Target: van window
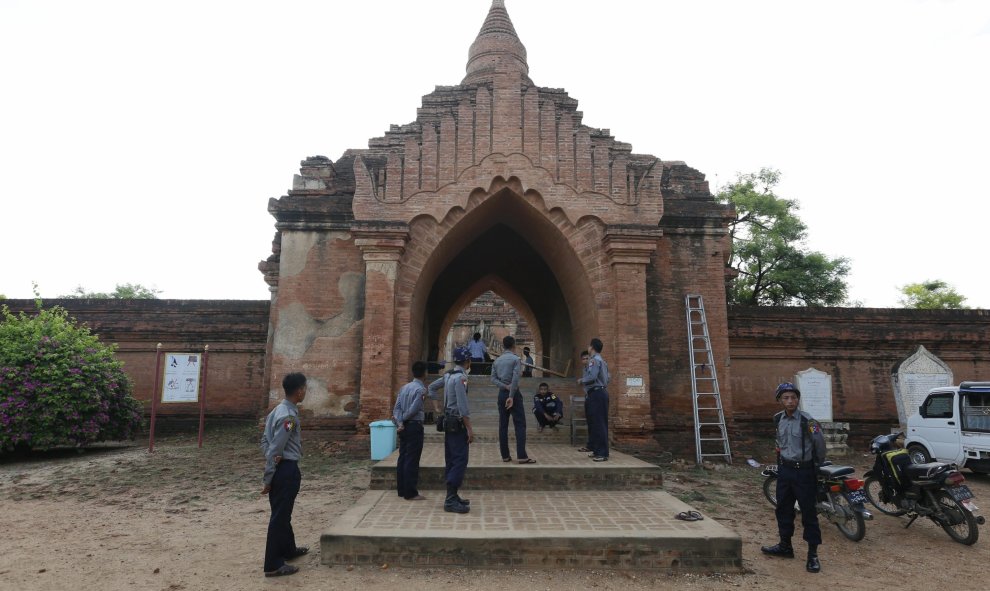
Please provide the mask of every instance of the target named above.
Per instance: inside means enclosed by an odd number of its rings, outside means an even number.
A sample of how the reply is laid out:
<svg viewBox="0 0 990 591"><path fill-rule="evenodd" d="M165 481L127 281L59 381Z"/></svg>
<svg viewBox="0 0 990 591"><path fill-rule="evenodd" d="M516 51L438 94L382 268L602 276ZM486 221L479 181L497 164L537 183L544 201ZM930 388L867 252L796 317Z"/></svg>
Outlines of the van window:
<svg viewBox="0 0 990 591"><path fill-rule="evenodd" d="M922 416L926 418L938 418L949 419L953 418L953 410L952 405L954 393L942 393L940 394L933 394L928 397L923 405Z"/></svg>
<svg viewBox="0 0 990 591"><path fill-rule="evenodd" d="M990 432L990 393L980 392L971 392L963 394L962 402L962 429L968 431L977 431Z"/></svg>

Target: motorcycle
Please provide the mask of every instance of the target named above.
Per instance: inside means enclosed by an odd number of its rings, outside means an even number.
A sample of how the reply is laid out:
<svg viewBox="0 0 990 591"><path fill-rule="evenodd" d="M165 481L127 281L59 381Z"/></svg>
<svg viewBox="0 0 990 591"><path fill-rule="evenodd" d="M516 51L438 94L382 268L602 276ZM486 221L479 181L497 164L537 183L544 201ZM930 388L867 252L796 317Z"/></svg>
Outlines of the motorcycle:
<svg viewBox="0 0 990 591"><path fill-rule="evenodd" d="M985 518L975 514L978 509L971 490L962 483L966 480L955 464L936 462L913 464L908 450L895 449L895 443L904 433L876 436L870 444L870 452L876 456L874 467L865 474L865 491L870 503L883 513L892 516L908 515L910 519L904 528L910 527L918 517L927 517L942 528L953 540L969 546L977 542L979 535L978 526L985 524Z"/></svg>
<svg viewBox="0 0 990 591"><path fill-rule="evenodd" d="M866 497L863 491L864 481L849 477L855 470L850 466L836 466L827 461L818 468L817 482L816 511L827 521L834 524L847 539L858 542L865 537L865 520L873 520L873 516L865 507ZM777 507L776 490L778 465L767 465L761 474L765 477L762 487L764 495L773 506Z"/></svg>

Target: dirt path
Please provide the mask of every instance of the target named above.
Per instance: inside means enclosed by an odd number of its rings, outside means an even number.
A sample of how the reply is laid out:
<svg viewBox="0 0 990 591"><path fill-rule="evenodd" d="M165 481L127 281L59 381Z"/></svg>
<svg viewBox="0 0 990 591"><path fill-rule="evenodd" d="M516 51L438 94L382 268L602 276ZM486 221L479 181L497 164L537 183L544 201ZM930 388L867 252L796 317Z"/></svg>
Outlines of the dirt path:
<svg viewBox="0 0 990 591"><path fill-rule="evenodd" d="M311 546L313 553L298 562L303 571L286 579L264 579L260 569L268 511L267 500L259 495L259 462L253 432L241 429L208 433L207 448L198 451L193 437L175 435L162 441L153 456L140 446L43 455L34 459L0 459L0 588L15 590L123 590L379 589L400 587L405 591L448 589L508 590L553 589L744 589L789 590L806 583L857 589L985 589L990 558L990 528L982 528L980 541L973 547L960 546L929 522L920 520L905 532L898 519L879 515L867 525L867 538L858 544L845 540L833 526L823 526L822 574L805 574L802 560L768 559L759 554L759 545L776 539L773 513L761 494L759 471L745 466L707 472L691 468L668 472L666 489L739 532L744 539L744 562L749 574L719 576L660 575L640 572L471 570L326 567L319 564L318 539L324 528L366 490L371 462L344 454L329 446L309 446L303 463L304 482L292 521L299 541ZM990 515L990 478L966 474L984 515Z"/></svg>

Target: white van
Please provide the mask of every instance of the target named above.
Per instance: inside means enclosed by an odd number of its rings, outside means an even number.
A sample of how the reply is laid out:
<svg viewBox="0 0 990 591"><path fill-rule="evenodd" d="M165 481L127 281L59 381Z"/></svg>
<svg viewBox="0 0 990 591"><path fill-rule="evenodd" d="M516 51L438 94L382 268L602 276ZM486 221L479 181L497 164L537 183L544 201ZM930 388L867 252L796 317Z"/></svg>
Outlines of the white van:
<svg viewBox="0 0 990 591"><path fill-rule="evenodd" d="M914 463L926 463L934 460L954 463L978 473L990 473L990 382L963 382L957 387L933 388L916 413L908 419L905 442Z"/></svg>

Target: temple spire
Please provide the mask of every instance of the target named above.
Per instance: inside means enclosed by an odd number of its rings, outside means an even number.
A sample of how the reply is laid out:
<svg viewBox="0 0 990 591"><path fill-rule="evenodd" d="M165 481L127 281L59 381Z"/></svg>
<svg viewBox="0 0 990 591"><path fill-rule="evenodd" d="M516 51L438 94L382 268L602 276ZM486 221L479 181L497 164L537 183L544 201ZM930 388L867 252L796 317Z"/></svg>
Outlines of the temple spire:
<svg viewBox="0 0 990 591"><path fill-rule="evenodd" d="M526 50L516 33L505 6L504 0L493 0L490 10L476 39L470 47L466 70L467 74L462 83L465 84L483 82L492 79L497 68L501 68L518 71L523 80L529 84L533 84L528 75L528 67Z"/></svg>

